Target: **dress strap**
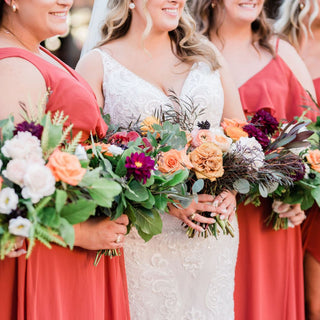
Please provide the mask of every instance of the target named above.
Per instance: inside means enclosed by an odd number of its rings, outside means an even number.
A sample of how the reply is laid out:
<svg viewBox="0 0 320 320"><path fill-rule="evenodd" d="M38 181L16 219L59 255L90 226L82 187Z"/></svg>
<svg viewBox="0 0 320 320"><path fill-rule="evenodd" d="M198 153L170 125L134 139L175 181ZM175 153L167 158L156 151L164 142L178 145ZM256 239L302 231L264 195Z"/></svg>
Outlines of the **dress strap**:
<svg viewBox="0 0 320 320"><path fill-rule="evenodd" d="M278 38L277 37L275 51L276 55L278 55L279 41L281 40Z"/></svg>

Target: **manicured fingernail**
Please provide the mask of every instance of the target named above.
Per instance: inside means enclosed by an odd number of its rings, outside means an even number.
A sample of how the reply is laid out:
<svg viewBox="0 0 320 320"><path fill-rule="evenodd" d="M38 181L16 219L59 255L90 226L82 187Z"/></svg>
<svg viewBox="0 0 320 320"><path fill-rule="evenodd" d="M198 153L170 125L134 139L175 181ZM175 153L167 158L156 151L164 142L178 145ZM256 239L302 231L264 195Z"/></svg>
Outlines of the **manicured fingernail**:
<svg viewBox="0 0 320 320"><path fill-rule="evenodd" d="M223 221L226 217L224 215L221 215L220 217Z"/></svg>
<svg viewBox="0 0 320 320"><path fill-rule="evenodd" d="M202 228L200 228L200 232L204 232L205 230Z"/></svg>
<svg viewBox="0 0 320 320"><path fill-rule="evenodd" d="M210 213L211 218L212 217L216 216L216 213L212 213L214 212Z"/></svg>
<svg viewBox="0 0 320 320"><path fill-rule="evenodd" d="M214 202L213 205L213 207L218 207L218 202Z"/></svg>

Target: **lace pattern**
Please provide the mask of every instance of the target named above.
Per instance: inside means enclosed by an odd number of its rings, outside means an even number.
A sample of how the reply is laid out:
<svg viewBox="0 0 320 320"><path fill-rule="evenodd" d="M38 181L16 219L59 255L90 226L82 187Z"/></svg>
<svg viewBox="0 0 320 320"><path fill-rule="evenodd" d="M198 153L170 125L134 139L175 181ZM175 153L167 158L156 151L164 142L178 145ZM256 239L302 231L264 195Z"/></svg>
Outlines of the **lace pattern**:
<svg viewBox="0 0 320 320"><path fill-rule="evenodd" d="M146 243L139 236L134 228L126 238L125 247L125 256L131 316L131 320L230 320L234 318L233 304L234 276L239 238L237 220L232 221L235 231L235 238L220 235L218 240L213 237L188 239L180 220L167 214L163 214L163 233L156 236ZM105 99L104 112L110 113L112 122L126 126L131 122L135 122L138 117L144 118L153 114L155 109L171 102L164 93L123 66L107 53L99 49L94 49L99 51L103 62L104 72L103 90ZM192 98L196 104L206 108L206 113L198 120L209 120L212 126L219 126L222 116L224 100L223 90L218 71L212 72L207 64L200 62L193 66L185 81L180 95L180 99Z"/></svg>

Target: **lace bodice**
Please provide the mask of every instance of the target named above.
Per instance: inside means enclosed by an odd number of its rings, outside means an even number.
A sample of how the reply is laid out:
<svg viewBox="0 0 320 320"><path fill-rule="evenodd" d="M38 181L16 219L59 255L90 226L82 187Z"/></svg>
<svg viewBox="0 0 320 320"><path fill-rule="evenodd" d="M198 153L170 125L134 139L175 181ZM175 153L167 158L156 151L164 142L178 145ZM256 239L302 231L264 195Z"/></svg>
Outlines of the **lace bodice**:
<svg viewBox="0 0 320 320"><path fill-rule="evenodd" d="M165 93L147 81L138 76L122 65L108 53L99 49L95 49L100 52L102 58L104 70L103 88L103 92L105 100L104 108L104 112L110 114L112 122L119 124L126 128L131 121L135 122L140 115L141 120L149 116L153 115L154 111L161 106L165 109L166 105L172 103ZM199 118L199 120L209 120L212 126L218 126L220 122L222 115L224 100L223 89L221 84L219 71L212 72L209 66L202 61L193 65L183 85L180 95L180 99L185 99L192 98L195 104L201 108L205 108L205 112Z"/></svg>
<svg viewBox="0 0 320 320"><path fill-rule="evenodd" d="M125 245L125 257L131 316L131 320L230 320L234 319L233 303L234 275L238 244L238 231L237 220L234 219L235 238L221 235L218 240L213 237L188 239L180 220L165 213L162 218L163 222L163 232L146 243L138 236L137 232L134 228L126 238ZM124 67L107 53L97 49L100 53L103 61L104 73L103 91L105 99L104 112L111 114L111 121L125 127L131 122L135 122L139 117L144 118L153 114L154 110L160 106L164 106L171 103L169 99L162 91ZM201 62L194 65L186 78L180 95L181 99L192 98L201 108L205 108L205 112L199 120L209 120L212 126L218 126L222 117L224 98L219 71L212 72L207 64Z"/></svg>

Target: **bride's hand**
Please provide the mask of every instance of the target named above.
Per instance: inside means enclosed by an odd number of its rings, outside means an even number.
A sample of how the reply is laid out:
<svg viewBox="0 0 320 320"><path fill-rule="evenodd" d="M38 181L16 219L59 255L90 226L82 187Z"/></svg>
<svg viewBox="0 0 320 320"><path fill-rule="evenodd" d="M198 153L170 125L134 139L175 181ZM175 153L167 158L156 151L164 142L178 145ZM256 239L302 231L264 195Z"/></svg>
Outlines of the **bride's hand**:
<svg viewBox="0 0 320 320"><path fill-rule="evenodd" d="M217 208L212 205L207 203L213 203L214 197L206 194L199 194L198 197L198 202L193 201L189 207L185 208L179 207L177 208L175 205L171 204L168 205L169 213L174 216L181 220L187 225L192 228L200 232L204 231L202 227L194 223L193 221L210 224L214 223L216 221L213 219L204 217L196 212L212 212L214 216Z"/></svg>
<svg viewBox="0 0 320 320"><path fill-rule="evenodd" d="M22 247L24 243L25 238L23 237L18 236L16 237L15 238L15 242L14 247L6 256L10 258L15 258L20 256L26 254L26 250L22 248Z"/></svg>
<svg viewBox="0 0 320 320"><path fill-rule="evenodd" d="M121 215L118 219L114 220L110 220L110 218L101 217L97 218L92 218L82 223L80 223L74 226L75 234L75 241L74 245L90 250L111 249L117 249L122 247L124 242L126 231L127 233L127 226L129 222L127 215Z"/></svg>
<svg viewBox="0 0 320 320"><path fill-rule="evenodd" d="M220 215L221 219L226 219L227 217L229 221L232 221L236 212L237 203L236 198L236 191L231 191L225 190L215 197L213 204L215 208L215 212Z"/></svg>

